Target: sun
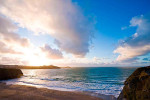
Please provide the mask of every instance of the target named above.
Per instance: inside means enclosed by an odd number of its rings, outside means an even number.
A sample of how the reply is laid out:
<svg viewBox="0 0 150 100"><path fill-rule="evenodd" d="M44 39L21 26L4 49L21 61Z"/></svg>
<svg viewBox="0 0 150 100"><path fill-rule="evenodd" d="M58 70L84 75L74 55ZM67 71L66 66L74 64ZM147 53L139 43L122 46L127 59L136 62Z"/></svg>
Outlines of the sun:
<svg viewBox="0 0 150 100"><path fill-rule="evenodd" d="M49 64L49 60L41 51L30 49L29 48L25 50L24 53L24 59L27 61L29 65L34 66L39 66L48 65Z"/></svg>
<svg viewBox="0 0 150 100"><path fill-rule="evenodd" d="M29 65L34 66L40 66L47 65L46 59L44 58L43 58L36 56L33 55L28 59Z"/></svg>

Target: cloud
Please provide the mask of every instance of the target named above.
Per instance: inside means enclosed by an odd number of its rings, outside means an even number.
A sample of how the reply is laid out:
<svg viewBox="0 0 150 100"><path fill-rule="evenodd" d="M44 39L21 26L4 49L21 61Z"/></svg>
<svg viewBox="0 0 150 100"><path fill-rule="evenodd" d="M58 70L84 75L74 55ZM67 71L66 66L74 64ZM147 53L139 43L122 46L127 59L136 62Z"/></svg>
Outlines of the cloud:
<svg viewBox="0 0 150 100"><path fill-rule="evenodd" d="M93 61L97 62L101 61L101 59L97 57L93 57Z"/></svg>
<svg viewBox="0 0 150 100"><path fill-rule="evenodd" d="M0 57L0 62L1 60L0 64L9 65L27 65L29 63L26 61L24 61L19 58L15 57L17 58L12 57L14 58L10 57Z"/></svg>
<svg viewBox="0 0 150 100"><path fill-rule="evenodd" d="M6 46L8 45L0 41L0 47L1 45L0 50L1 55L3 53L4 55L4 53L17 54L21 54L21 52L17 51L12 48L8 46Z"/></svg>
<svg viewBox="0 0 150 100"><path fill-rule="evenodd" d="M40 48L41 50L38 49L39 47L35 47L29 40L29 39L22 37L18 34L16 33L18 28L15 24L13 24L11 20L5 17L0 16L0 64L19 64L28 65L26 64L33 65L41 65L46 64L50 61L47 60L51 58L55 59L59 59L63 58L63 57L62 53L58 50L56 49L52 49L50 46L46 45L44 47L40 47ZM46 54L46 57L42 55Z"/></svg>
<svg viewBox="0 0 150 100"><path fill-rule="evenodd" d="M48 45L46 44L42 47L40 47L41 51L44 52L49 59L62 59L63 58L63 54L57 49L53 49Z"/></svg>
<svg viewBox="0 0 150 100"><path fill-rule="evenodd" d="M123 26L125 27L121 27L121 30L124 30L128 28L127 26Z"/></svg>
<svg viewBox="0 0 150 100"><path fill-rule="evenodd" d="M60 63L56 63L60 66L64 66L79 67L98 67L106 65L104 64L106 63L100 60L102 59L97 57L89 58L83 58L69 57L64 57L64 59L58 61L58 60L56 61Z"/></svg>
<svg viewBox="0 0 150 100"><path fill-rule="evenodd" d="M2 0L4 1L0 1L0 12L4 15L10 18L17 23L20 27L24 27L36 33L48 34L55 39L55 44L62 50L68 53L71 53L78 57L82 57L86 55L89 51L89 49L90 43L93 37L93 33L92 33L94 30L93 25L94 24L89 22L87 18L86 19L82 13L81 14L80 8L74 3L70 1L72 0L64 0L66 1L60 0L38 0L38 3L37 0Z"/></svg>
<svg viewBox="0 0 150 100"><path fill-rule="evenodd" d="M119 55L117 59L117 61L122 61L136 58L136 57L150 53L150 15L140 15L142 16L137 16L132 18L130 22L130 27L137 27L136 33L132 35L133 36L127 38L127 39L122 41L120 45L118 46L116 50L114 50L114 53L119 53Z"/></svg>
<svg viewBox="0 0 150 100"><path fill-rule="evenodd" d="M21 37L17 34L14 32L17 30L17 26L12 23L11 20L10 20L7 18L0 16L0 47L1 45L0 49L0 53L6 53L17 54L21 54L21 52L16 49L19 47L28 47L30 44L29 40L27 38L23 38Z"/></svg>

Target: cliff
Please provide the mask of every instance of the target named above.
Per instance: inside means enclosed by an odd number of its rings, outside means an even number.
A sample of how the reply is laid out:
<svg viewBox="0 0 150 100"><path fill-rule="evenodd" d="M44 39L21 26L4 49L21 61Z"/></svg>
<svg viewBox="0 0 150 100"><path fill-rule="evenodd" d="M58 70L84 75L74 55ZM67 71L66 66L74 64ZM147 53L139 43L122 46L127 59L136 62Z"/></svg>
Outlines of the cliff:
<svg viewBox="0 0 150 100"><path fill-rule="evenodd" d="M0 68L0 80L5 80L9 79L18 78L22 76L23 74L21 70L19 69L12 69Z"/></svg>
<svg viewBox="0 0 150 100"><path fill-rule="evenodd" d="M142 67L137 69L128 77L124 83L124 85L123 89L118 98L118 100L150 100L150 66L146 66L148 67Z"/></svg>

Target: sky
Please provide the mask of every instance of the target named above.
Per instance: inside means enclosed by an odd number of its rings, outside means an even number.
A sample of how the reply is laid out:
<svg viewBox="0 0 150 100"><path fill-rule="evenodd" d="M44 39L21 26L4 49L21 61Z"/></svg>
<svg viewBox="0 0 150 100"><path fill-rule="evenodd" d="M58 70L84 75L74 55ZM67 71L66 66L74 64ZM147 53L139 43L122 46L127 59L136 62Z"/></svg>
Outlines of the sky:
<svg viewBox="0 0 150 100"><path fill-rule="evenodd" d="M119 67L128 66L126 67L135 66L145 66L150 65L150 1L148 0L37 0L1 0L0 5L0 64L35 65L55 65L60 66L83 67L112 67L121 66Z"/></svg>

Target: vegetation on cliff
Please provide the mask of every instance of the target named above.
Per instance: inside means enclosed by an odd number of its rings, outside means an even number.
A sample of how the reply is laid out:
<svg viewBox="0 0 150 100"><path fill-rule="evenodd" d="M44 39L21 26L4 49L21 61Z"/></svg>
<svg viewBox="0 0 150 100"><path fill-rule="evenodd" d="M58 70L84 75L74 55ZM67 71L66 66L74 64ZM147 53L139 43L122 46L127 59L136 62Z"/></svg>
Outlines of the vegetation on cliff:
<svg viewBox="0 0 150 100"><path fill-rule="evenodd" d="M129 100L150 100L150 66L146 66L148 67L143 67L139 68L132 73L126 80L124 83L125 86L124 87L121 93L118 98L118 100L124 100L122 99Z"/></svg>

